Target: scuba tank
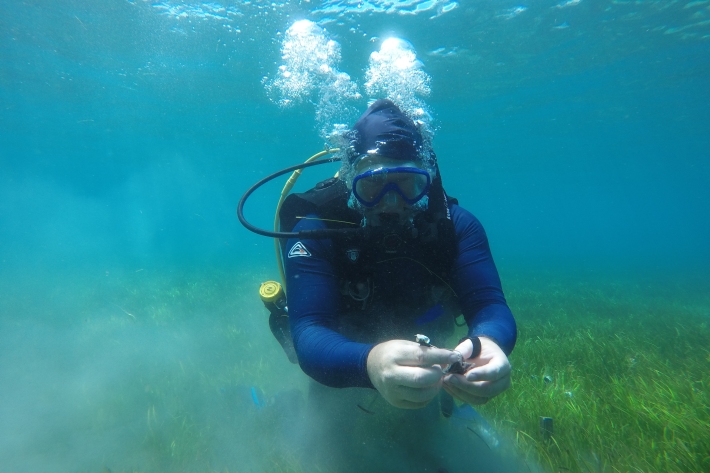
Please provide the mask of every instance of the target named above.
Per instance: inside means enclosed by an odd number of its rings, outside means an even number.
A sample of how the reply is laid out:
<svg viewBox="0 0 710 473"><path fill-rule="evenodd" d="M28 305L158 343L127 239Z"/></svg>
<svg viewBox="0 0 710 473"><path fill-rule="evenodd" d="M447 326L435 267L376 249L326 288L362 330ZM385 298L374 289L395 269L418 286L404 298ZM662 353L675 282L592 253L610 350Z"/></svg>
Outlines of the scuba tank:
<svg viewBox="0 0 710 473"><path fill-rule="evenodd" d="M297 364L298 361L294 346L291 338L288 315L288 310L286 296L282 287L277 281L268 281L261 284L259 291L260 298L269 312L269 326L272 333L282 347L288 358L291 363Z"/></svg>

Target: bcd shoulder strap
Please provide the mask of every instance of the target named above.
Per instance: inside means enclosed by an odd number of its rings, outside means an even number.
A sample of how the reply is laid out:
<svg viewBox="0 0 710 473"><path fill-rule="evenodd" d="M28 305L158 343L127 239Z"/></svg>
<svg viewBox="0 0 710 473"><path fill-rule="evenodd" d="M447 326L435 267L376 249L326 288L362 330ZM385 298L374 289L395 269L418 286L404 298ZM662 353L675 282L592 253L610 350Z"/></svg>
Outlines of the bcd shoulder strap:
<svg viewBox="0 0 710 473"><path fill-rule="evenodd" d="M348 224L339 224L338 221L359 224L361 217L358 213L348 207L349 192L345 183L337 178L330 178L316 184L312 189L302 193L289 194L283 203L279 213L281 231L291 232L301 218L310 214L316 214L325 221L326 225L331 228L346 227L352 227ZM285 245L285 241L281 240L282 245Z"/></svg>

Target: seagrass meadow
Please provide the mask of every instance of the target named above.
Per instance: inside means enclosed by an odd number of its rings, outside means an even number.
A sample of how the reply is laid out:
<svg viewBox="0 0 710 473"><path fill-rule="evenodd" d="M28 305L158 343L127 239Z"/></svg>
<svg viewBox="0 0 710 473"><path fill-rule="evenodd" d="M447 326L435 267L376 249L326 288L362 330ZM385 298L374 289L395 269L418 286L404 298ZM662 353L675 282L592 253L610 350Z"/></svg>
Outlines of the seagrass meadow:
<svg viewBox="0 0 710 473"><path fill-rule="evenodd" d="M5 346L15 357L14 383L3 395L6 403L22 406L16 415L3 411L7 427L22 433L17 451L3 455L6 463L48 472L48 465L70 465L78 471L144 472L155 471L254 472L332 471L333 464L304 465L303 447L282 434L295 422L305 421L303 406L309 383L298 367L289 363L267 328L267 314L255 293L267 270L240 274L223 271L153 271L149 269L47 281L47 298L40 301L32 298L37 288L11 292L0 305L4 314L42 314L41 322L18 319L4 327ZM520 457L521 472L701 472L710 467L710 401L708 392L710 356L709 293L702 278L680 281L564 276L557 274L507 275L503 272L507 298L518 320L519 338L511 359L514 368L512 389L477 409L493 426L501 442L492 454ZM540 433L540 416L554 418L553 435L547 439ZM353 427L352 440L368 438L369 431Z"/></svg>
<svg viewBox="0 0 710 473"><path fill-rule="evenodd" d="M508 299L519 321L519 340L511 359L514 369L513 388L481 409L523 454L535 459L546 471L605 472L697 472L710 470L710 301L706 280L640 280L594 278L573 282L539 277L509 281ZM540 416L553 417L555 433L546 441L540 432Z"/></svg>
<svg viewBox="0 0 710 473"><path fill-rule="evenodd" d="M373 473L710 472L710 218L710 46L709 0L537 0L529 2L434 0L212 0L0 1L0 473L249 473L276 472ZM324 391L287 358L271 331L258 291L262 282L278 278L272 240L244 228L234 211L253 184L324 150L347 149L353 125L372 102L389 97L420 126L424 154L434 151L444 190L482 223L518 329L510 389L475 410L440 399L415 412L391 408L374 390ZM243 217L258 228L270 230L286 174L259 187L244 204ZM291 192L304 192L346 168L335 162L305 169ZM449 340L432 340L437 347L453 347L465 329L459 327Z"/></svg>

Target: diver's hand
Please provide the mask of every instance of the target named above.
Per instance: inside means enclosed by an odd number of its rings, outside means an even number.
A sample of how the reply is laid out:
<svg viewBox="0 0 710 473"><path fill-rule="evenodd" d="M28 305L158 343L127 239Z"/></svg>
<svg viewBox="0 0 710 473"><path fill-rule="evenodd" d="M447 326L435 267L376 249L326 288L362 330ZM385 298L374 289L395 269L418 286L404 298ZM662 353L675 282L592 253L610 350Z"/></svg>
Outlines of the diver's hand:
<svg viewBox="0 0 710 473"><path fill-rule="evenodd" d="M454 349L461 353L467 361L476 365L463 375L455 374L449 374L444 379L443 388L454 397L462 401L473 405L486 403L490 399L501 393L510 387L511 381L510 377L511 366L506 355L495 342L485 337L479 337L481 342L481 352L479 356L472 359L468 359L473 349L472 342L467 339Z"/></svg>
<svg viewBox="0 0 710 473"><path fill-rule="evenodd" d="M377 345L370 351L367 361L367 371L372 384L389 403L396 407L413 409L425 407L438 393L442 385L442 379L444 375L441 365L449 364L459 360L460 354L448 350L431 347L422 346L414 342L403 340L392 340Z"/></svg>

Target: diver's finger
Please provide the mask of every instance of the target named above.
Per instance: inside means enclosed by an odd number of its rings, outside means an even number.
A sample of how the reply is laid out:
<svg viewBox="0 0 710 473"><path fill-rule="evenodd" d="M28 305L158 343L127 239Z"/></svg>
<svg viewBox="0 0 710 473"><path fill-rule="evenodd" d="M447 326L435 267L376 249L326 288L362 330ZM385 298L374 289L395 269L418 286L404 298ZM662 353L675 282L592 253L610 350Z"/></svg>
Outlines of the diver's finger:
<svg viewBox="0 0 710 473"><path fill-rule="evenodd" d="M493 381L510 375L510 363L504 355L492 357L487 363L481 364L472 368L466 372L466 379L470 381Z"/></svg>
<svg viewBox="0 0 710 473"><path fill-rule="evenodd" d="M454 349L456 351L462 354L464 361L470 358L472 354L473 348L473 343L467 338Z"/></svg>
<svg viewBox="0 0 710 473"><path fill-rule="evenodd" d="M394 361L398 364L404 366L426 366L450 364L461 360L461 354L450 350L433 347L427 347L411 342L411 345L403 346L403 349L395 356Z"/></svg>
<svg viewBox="0 0 710 473"><path fill-rule="evenodd" d="M401 399L416 403L428 403L435 397L436 397L439 391L439 387L414 388L405 386L398 386L397 391Z"/></svg>
<svg viewBox="0 0 710 473"><path fill-rule="evenodd" d="M471 382L475 387L475 391L472 391L476 394L488 397L494 397L508 389L511 385L511 379L509 376L490 382L486 381L480 382Z"/></svg>
<svg viewBox="0 0 710 473"><path fill-rule="evenodd" d="M474 405L478 405L485 404L490 399L486 397L479 397L450 384L446 383L441 387L447 392L457 399L466 403Z"/></svg>
<svg viewBox="0 0 710 473"><path fill-rule="evenodd" d="M465 376L468 381L494 381L510 375L511 370L511 366L507 359L508 358L493 358L488 363L481 365L475 367L466 372Z"/></svg>
<svg viewBox="0 0 710 473"><path fill-rule="evenodd" d="M508 389L511 384L511 380L509 376L493 381L485 381L469 382L461 375L450 375L444 378L444 386L450 386L461 390L478 397L484 397L489 398L494 397Z"/></svg>
<svg viewBox="0 0 710 473"><path fill-rule="evenodd" d="M440 366L424 367L399 366L395 375L394 380L397 385L413 388L422 388L434 386L438 386L441 382L444 375L443 371Z"/></svg>
<svg viewBox="0 0 710 473"><path fill-rule="evenodd" d="M430 400L425 402L416 402L404 399L400 399L391 403L396 407L406 409L419 409L424 407L428 404Z"/></svg>

